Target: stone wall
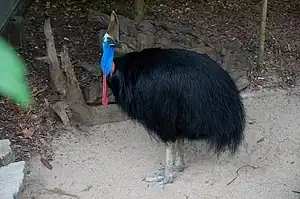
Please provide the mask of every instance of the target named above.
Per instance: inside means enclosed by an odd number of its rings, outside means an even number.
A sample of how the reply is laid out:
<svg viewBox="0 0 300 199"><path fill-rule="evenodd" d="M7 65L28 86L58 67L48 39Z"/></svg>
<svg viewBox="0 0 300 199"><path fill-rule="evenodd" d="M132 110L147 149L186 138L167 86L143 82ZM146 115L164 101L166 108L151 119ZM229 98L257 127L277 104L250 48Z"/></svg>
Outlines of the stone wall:
<svg viewBox="0 0 300 199"><path fill-rule="evenodd" d="M26 170L26 164L24 161L20 161L16 162L14 153L10 147L10 141L6 139L4 140L0 140L0 195L2 199L18 199L20 198L20 194L23 188L23 181L25 176Z"/></svg>

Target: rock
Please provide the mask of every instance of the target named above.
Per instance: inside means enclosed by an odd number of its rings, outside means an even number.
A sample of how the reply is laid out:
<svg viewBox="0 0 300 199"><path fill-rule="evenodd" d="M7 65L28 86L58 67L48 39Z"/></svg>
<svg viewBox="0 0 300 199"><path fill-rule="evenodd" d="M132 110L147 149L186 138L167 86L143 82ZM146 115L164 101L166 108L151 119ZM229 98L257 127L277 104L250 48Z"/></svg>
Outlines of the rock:
<svg viewBox="0 0 300 199"><path fill-rule="evenodd" d="M15 156L10 147L10 143L11 144L9 140L7 139L3 140L0 140L0 167L3 166L5 166L15 161Z"/></svg>
<svg viewBox="0 0 300 199"><path fill-rule="evenodd" d="M83 93L85 100L88 105L101 105L102 103L102 87L100 83L98 82L91 82L89 85L84 88ZM113 95L111 89L108 89L107 92L109 102L115 102L114 96Z"/></svg>
<svg viewBox="0 0 300 199"><path fill-rule="evenodd" d="M161 36L159 36L156 41L157 42L157 46L156 44L157 48L158 46L165 47L169 47L170 43L170 42L169 38Z"/></svg>
<svg viewBox="0 0 300 199"><path fill-rule="evenodd" d="M77 63L84 69L88 72L89 72L90 75L95 77L99 77L101 75L101 71L98 63L91 64L89 63L78 60Z"/></svg>
<svg viewBox="0 0 300 199"><path fill-rule="evenodd" d="M103 13L96 10L94 10L88 9L88 16L89 20L94 21L95 21L103 26L103 28L107 28L108 27L109 19L110 19L109 15Z"/></svg>
<svg viewBox="0 0 300 199"><path fill-rule="evenodd" d="M23 181L25 176L26 170L26 163L23 161L19 161L21 162L16 162L0 168L0 193L1 199L19 199L20 197L20 192L22 191L23 187Z"/></svg>
<svg viewBox="0 0 300 199"><path fill-rule="evenodd" d="M236 85L239 91L241 91L245 89L250 85L250 81L244 76L241 77L235 80Z"/></svg>
<svg viewBox="0 0 300 199"><path fill-rule="evenodd" d="M115 49L115 53L121 55L119 54L131 52L137 49L137 44L136 37L128 36L124 35L123 37L121 34L120 39L121 43L123 47L123 49L122 50L118 48ZM124 41L126 42L123 42Z"/></svg>
<svg viewBox="0 0 300 199"><path fill-rule="evenodd" d="M135 36L137 31L136 28L136 22L125 17L121 16L119 16L120 26L120 33L123 34L130 36Z"/></svg>
<svg viewBox="0 0 300 199"><path fill-rule="evenodd" d="M142 21L138 24L137 29L141 32L149 32L153 34L157 33L156 32L156 29L152 22L147 20L144 20Z"/></svg>
<svg viewBox="0 0 300 199"><path fill-rule="evenodd" d="M300 86L300 75L297 75L295 78L295 84L296 86Z"/></svg>
<svg viewBox="0 0 300 199"><path fill-rule="evenodd" d="M204 45L200 46L193 48L189 49L191 50L202 54L206 54L211 58L219 63L220 58L217 51L213 48L211 48L208 46L207 46Z"/></svg>
<svg viewBox="0 0 300 199"><path fill-rule="evenodd" d="M119 14L120 22L120 41L122 44L122 48L116 48L115 52L117 56L134 51L139 51L145 48L155 47L170 48L182 48L192 50L201 53L206 54L213 59L230 74L240 90L242 90L247 87L250 83L249 77L252 66L246 53L237 51L234 45L227 44L225 43L213 44L207 36L203 35L195 29L182 25L166 23L167 22L156 22L149 20L144 20L138 23L135 21L120 15ZM99 34L101 39L106 30L109 20L109 16L98 11L90 11L89 18L93 21L103 24L103 29L101 29Z"/></svg>
<svg viewBox="0 0 300 199"><path fill-rule="evenodd" d="M154 34L150 33L138 33L136 37L136 41L137 40L139 45L137 47L138 50L142 50L146 48L150 48L150 47L154 46L156 40L156 36L155 38Z"/></svg>
<svg viewBox="0 0 300 199"><path fill-rule="evenodd" d="M4 28L1 35L6 39L14 46L22 46L23 42L23 38L22 31L24 27L24 22L23 24L24 18L20 16L13 16L11 19ZM2 4L1 6L3 6ZM5 11L4 12L5 14ZM1 14L2 16L2 13Z"/></svg>

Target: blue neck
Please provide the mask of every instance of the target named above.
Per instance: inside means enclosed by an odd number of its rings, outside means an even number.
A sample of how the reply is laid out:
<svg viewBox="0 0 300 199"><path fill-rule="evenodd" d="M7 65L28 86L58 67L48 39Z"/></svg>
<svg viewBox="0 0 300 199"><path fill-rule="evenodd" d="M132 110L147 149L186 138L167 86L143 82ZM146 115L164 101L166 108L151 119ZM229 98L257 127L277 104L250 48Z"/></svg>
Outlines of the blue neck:
<svg viewBox="0 0 300 199"><path fill-rule="evenodd" d="M103 44L103 54L101 60L101 65L100 63L101 69L106 76L108 76L112 70L113 65L114 51L114 47L110 46L110 45L107 41L103 41L102 46Z"/></svg>

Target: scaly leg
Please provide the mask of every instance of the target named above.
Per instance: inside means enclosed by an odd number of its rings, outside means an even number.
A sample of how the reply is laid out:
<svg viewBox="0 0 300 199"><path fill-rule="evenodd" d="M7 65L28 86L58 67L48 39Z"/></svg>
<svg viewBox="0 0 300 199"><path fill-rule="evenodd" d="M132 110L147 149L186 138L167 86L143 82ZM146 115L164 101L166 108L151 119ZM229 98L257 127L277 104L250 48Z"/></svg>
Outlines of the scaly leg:
<svg viewBox="0 0 300 199"><path fill-rule="evenodd" d="M183 172L185 166L184 163L184 151L183 147L184 143L184 138L180 137L181 138L177 138L176 143L176 150L175 148L176 153L175 157L175 161L174 166L175 164L174 171L179 172Z"/></svg>
<svg viewBox="0 0 300 199"><path fill-rule="evenodd" d="M163 181L159 184L164 184L173 183L173 172L174 160L173 151L175 147L173 146L175 145L173 142L172 144L168 144L166 147L166 151L165 170L165 177Z"/></svg>
<svg viewBox="0 0 300 199"><path fill-rule="evenodd" d="M173 151L175 147L175 143L169 143L167 144L166 145L166 150L165 165L164 170L165 171L156 173L154 177L148 177L144 179L144 181L149 182L160 182L158 183L162 185L166 184L174 182L173 181L173 170L174 160Z"/></svg>

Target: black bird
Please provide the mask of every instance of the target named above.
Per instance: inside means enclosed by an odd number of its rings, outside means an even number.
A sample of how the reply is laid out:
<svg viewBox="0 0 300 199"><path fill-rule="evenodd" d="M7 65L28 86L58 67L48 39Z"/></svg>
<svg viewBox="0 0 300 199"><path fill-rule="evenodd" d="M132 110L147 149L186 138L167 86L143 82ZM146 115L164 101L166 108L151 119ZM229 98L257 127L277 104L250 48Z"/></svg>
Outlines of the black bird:
<svg viewBox="0 0 300 199"><path fill-rule="evenodd" d="M142 124L149 133L165 143L166 149L165 169L154 177L144 178L148 182L157 182L164 184L173 182L173 172L184 170L184 154L183 147L184 139L206 141L214 152L218 155L226 150L235 153L244 138L245 120L245 110L238 89L228 73L213 60L208 55L182 49L173 49L151 48L136 52L131 52L119 57L113 58L115 48L120 47L119 36L119 21L116 13L112 12L108 29L103 38L103 54L101 62L101 66L104 76L104 84L107 82L112 91L118 106L132 119Z"/></svg>

